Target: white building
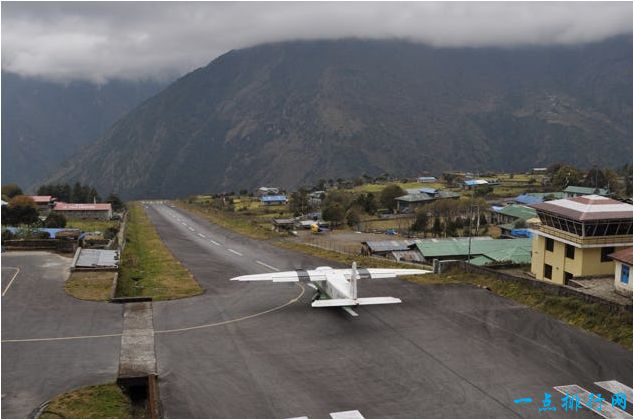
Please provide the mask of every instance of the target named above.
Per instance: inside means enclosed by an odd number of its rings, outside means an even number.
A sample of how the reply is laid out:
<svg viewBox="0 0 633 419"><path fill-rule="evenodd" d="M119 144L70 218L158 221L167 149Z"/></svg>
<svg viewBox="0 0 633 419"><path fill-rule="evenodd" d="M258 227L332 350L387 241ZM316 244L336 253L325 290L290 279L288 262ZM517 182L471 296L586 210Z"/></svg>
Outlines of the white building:
<svg viewBox="0 0 633 419"><path fill-rule="evenodd" d="M631 247L611 254L610 256L615 262L615 281L614 283L616 292L626 296L633 297L633 283L632 279L633 269L633 247Z"/></svg>

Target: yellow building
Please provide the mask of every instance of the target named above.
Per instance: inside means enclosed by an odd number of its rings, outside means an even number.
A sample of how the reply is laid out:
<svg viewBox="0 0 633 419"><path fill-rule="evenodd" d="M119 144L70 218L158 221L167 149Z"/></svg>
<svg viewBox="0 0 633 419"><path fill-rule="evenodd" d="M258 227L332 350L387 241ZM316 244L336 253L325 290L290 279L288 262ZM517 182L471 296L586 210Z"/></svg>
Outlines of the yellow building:
<svg viewBox="0 0 633 419"><path fill-rule="evenodd" d="M633 205L596 195L591 195L574 198L555 200L533 205L542 224L533 227L532 254L531 271L537 279L563 284L573 277L586 276L613 275L615 270L614 261L608 256L616 251L633 246Z"/></svg>

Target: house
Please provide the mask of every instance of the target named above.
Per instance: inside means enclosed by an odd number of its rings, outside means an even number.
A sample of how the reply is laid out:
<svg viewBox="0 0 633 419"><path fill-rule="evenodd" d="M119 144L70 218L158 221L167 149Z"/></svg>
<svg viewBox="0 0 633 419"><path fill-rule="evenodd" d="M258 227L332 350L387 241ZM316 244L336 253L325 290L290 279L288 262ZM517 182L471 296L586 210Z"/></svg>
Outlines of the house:
<svg viewBox="0 0 633 419"><path fill-rule="evenodd" d="M513 256L513 259L521 263L530 256L531 246L531 238L521 238L513 240L496 240L489 237L473 237L470 241L468 237L461 238L421 240L416 241L416 245L426 263L431 263L433 259L444 260L467 260L469 255L472 260L480 256L487 256L489 260L494 261L504 260L500 252L504 251Z"/></svg>
<svg viewBox="0 0 633 419"><path fill-rule="evenodd" d="M110 203L95 203L91 204L87 203L72 203L56 202L52 212L63 214L68 219L93 219L110 220L112 217L112 207Z"/></svg>
<svg viewBox="0 0 633 419"><path fill-rule="evenodd" d="M438 181L436 177L432 176L420 176L422 177L418 177L417 180L420 183L433 183Z"/></svg>
<svg viewBox="0 0 633 419"><path fill-rule="evenodd" d="M417 208L433 201L440 199L459 199L460 195L454 192L439 190L431 188L420 188L422 189L408 190L407 191L415 192L396 198L397 210L399 212L412 212Z"/></svg>
<svg viewBox="0 0 633 419"><path fill-rule="evenodd" d="M624 249L609 255L615 262L615 273L614 284L616 292L624 296L633 297L633 247Z"/></svg>
<svg viewBox="0 0 633 419"><path fill-rule="evenodd" d="M537 216L536 210L528 206L511 204L503 207L493 207L489 210L491 223L496 224L514 223L519 220L523 220L526 221Z"/></svg>
<svg viewBox="0 0 633 419"><path fill-rule="evenodd" d="M463 181L463 188L469 190L478 187L478 186L489 185L488 181L484 179L468 179Z"/></svg>
<svg viewBox="0 0 633 419"><path fill-rule="evenodd" d="M548 172L548 168L544 167L536 167L531 170L532 174L545 174Z"/></svg>
<svg viewBox="0 0 633 419"><path fill-rule="evenodd" d="M371 256L380 256L385 257L389 255L390 253L398 251L408 251L415 247L415 241L395 240L387 240L385 241L368 241L362 242L361 253L362 255Z"/></svg>
<svg viewBox="0 0 633 419"><path fill-rule="evenodd" d="M259 196L272 195L278 195L279 193L279 188L269 187L261 187L257 190L256 194Z"/></svg>
<svg viewBox="0 0 633 419"><path fill-rule="evenodd" d="M576 186L569 186L563 190L563 194L564 194L563 198L572 198L581 196L594 195L605 196L609 196L610 194L608 189Z"/></svg>
<svg viewBox="0 0 633 419"><path fill-rule="evenodd" d="M572 277L611 275L614 271L614 262L608 255L633 245L633 205L620 202L606 197L595 195L589 195L567 199L562 199L531 205L536 210L541 223L530 228L533 235L531 271L537 279L565 285Z"/></svg>
<svg viewBox="0 0 633 419"><path fill-rule="evenodd" d="M523 205L530 205L539 203L544 202L548 200L560 199L564 198L564 192L547 192L545 193L527 193L519 195L512 200L516 203Z"/></svg>
<svg viewBox="0 0 633 419"><path fill-rule="evenodd" d="M260 202L264 205L270 206L275 205L283 205L287 204L288 200L286 196L284 195L266 195L260 197Z"/></svg>
<svg viewBox="0 0 633 419"><path fill-rule="evenodd" d="M26 195L30 198L35 202L38 212L47 212L51 210L55 203L56 198L49 195L39 196L41 195Z"/></svg>
<svg viewBox="0 0 633 419"><path fill-rule="evenodd" d="M531 262L531 246L518 246L514 247L510 247L491 251L471 259L470 263L474 265L480 266L504 264L519 265L529 265Z"/></svg>

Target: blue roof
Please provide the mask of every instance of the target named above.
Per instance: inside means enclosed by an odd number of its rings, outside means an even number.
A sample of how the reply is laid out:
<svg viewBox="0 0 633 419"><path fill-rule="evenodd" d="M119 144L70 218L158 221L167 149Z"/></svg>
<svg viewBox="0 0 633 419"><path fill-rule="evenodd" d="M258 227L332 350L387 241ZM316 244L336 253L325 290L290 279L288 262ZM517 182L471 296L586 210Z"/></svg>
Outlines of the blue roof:
<svg viewBox="0 0 633 419"><path fill-rule="evenodd" d="M542 203L543 201L543 197L530 195L526 194L518 195L515 199L516 202L521 204L528 205Z"/></svg>
<svg viewBox="0 0 633 419"><path fill-rule="evenodd" d="M284 195L270 195L266 196L262 196L261 199L262 202L272 202L287 201L287 197Z"/></svg>

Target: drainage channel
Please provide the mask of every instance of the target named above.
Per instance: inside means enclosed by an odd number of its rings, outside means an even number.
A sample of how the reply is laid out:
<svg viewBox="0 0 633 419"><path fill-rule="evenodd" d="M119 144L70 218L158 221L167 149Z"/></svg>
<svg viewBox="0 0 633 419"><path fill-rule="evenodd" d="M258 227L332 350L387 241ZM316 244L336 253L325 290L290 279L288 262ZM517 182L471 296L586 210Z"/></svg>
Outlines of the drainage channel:
<svg viewBox="0 0 633 419"><path fill-rule="evenodd" d="M160 417L157 368L155 348L152 304L151 299L137 299L133 301L116 301L124 303L123 318L123 330L122 334L117 383L124 388L130 397L134 406L140 409L145 409L148 418L155 419Z"/></svg>

